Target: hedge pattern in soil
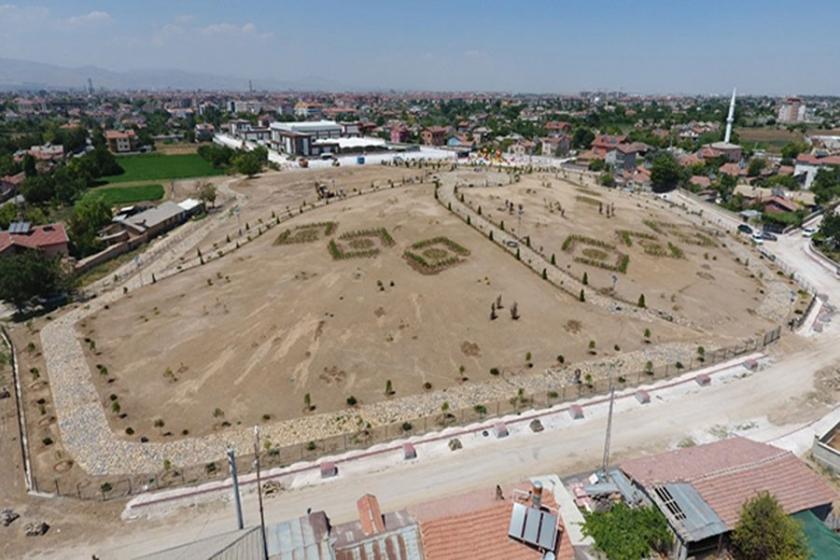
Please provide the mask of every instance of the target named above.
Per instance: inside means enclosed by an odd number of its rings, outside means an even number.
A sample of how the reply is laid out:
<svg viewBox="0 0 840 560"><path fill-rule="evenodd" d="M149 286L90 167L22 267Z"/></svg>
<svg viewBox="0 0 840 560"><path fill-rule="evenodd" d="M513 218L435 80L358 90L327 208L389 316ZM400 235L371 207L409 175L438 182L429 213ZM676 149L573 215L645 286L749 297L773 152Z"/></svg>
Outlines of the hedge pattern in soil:
<svg viewBox="0 0 840 560"><path fill-rule="evenodd" d="M300 225L283 231L274 242L275 245L279 245L301 243L306 243L316 241L322 238L331 236L337 228L337 222L322 222Z"/></svg>
<svg viewBox="0 0 840 560"><path fill-rule="evenodd" d="M404 252L404 257L411 267L422 274L435 274L461 263L470 254L469 250L447 237L439 236L434 238L417 242Z"/></svg>
<svg viewBox="0 0 840 560"><path fill-rule="evenodd" d="M344 233L336 239L332 239L328 244L328 250L333 259L338 260L353 258L373 257L378 255L383 248L395 246L395 242L389 233L385 228L372 228Z"/></svg>
<svg viewBox="0 0 840 560"><path fill-rule="evenodd" d="M572 254L574 262L626 274L629 263L629 256L617 250L615 246L604 241L577 234L572 234L567 237L562 246L562 251Z"/></svg>

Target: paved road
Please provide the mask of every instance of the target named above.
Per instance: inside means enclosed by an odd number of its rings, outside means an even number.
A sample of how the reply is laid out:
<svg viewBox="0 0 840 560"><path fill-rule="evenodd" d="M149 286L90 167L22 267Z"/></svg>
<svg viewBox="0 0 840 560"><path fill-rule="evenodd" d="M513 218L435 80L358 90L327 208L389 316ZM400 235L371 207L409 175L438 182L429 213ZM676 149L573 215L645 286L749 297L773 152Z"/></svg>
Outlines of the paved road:
<svg viewBox="0 0 840 560"><path fill-rule="evenodd" d="M378 495L385 510L394 510L410 504L480 488L491 488L497 483L518 480L545 472L571 473L588 469L600 462L605 418L596 414L581 423L536 434L518 436L407 465L383 467L375 472L346 473L326 485L310 486L287 492L267 501L267 521L276 522L304 513L307 507L326 510L335 523L353 518L355 501L365 491ZM815 408L810 411L801 406L813 390L814 372L840 361L840 345L835 344L840 332L840 320L835 320L819 335L797 343L799 350L779 358L775 364L756 374L726 383L713 383L712 387L662 396L647 406L619 407L614 421L613 442L614 457L635 455L668 447L688 436L698 437L719 431L720 426L757 425L749 434L757 440L773 441L824 414L826 409ZM54 557L84 557L95 552L101 559L130 557L232 529L233 515L229 504L195 505L180 503L191 509L171 511L166 517L129 522L119 534L103 535L97 542L81 544L54 552ZM840 282L827 270L815 264L802 250L801 237L787 236L772 249L782 260L799 269L804 278L835 301L840 301ZM256 523L256 498L248 495L244 499L247 525ZM799 411L794 421L777 425L767 420L768 416Z"/></svg>

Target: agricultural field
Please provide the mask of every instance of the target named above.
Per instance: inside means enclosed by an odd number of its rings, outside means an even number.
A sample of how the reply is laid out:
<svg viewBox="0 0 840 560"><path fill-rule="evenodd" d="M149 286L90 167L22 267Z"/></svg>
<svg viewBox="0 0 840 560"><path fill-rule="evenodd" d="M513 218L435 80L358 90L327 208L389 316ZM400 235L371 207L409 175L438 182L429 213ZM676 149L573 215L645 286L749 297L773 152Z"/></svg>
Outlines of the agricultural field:
<svg viewBox="0 0 840 560"><path fill-rule="evenodd" d="M224 174L224 170L214 168L211 164L196 154L184 154L168 155L157 153L117 157L117 161L125 171L121 174L102 178L107 183L118 183L148 181L156 181L215 176Z"/></svg>
<svg viewBox="0 0 840 560"><path fill-rule="evenodd" d="M735 130L740 139L740 143L746 148L752 149L756 147L777 153L780 152L782 147L791 142L804 142L803 135L799 132L794 132L773 127L765 127L763 128L739 128Z"/></svg>
<svg viewBox="0 0 840 560"><path fill-rule="evenodd" d="M145 201L156 201L162 199L165 193L164 187L159 184L144 184L146 185L126 186L98 187L90 190L83 196L88 197L99 197L103 198L105 202L111 206L115 206Z"/></svg>
<svg viewBox="0 0 840 560"><path fill-rule="evenodd" d="M771 309L769 293L788 297L787 285L768 270L761 279L747 264L749 257L743 257L744 249L732 238L717 236L714 232L688 221L651 198L595 186L583 187L555 179L532 175L513 186L461 189L466 201L475 209L480 206L484 217L496 223L504 221L506 229L521 238L530 237L531 246L543 253L571 276L601 293L615 296L631 304L638 304L642 295L647 307L660 310L703 331L738 336L768 328L787 310Z"/></svg>
<svg viewBox="0 0 840 560"><path fill-rule="evenodd" d="M90 369L116 434L135 440L142 434L152 441L213 432L226 428L339 410L469 384L515 383L519 376L536 375L553 365L610 357L646 348L645 329L652 329L655 343L695 341L695 331L666 321L653 323L620 315L580 302L546 282L435 201L432 184L423 183L345 199L290 219L225 257L133 292L77 324L78 336L85 341ZM272 185L261 183L271 197L305 176L274 173Z"/></svg>

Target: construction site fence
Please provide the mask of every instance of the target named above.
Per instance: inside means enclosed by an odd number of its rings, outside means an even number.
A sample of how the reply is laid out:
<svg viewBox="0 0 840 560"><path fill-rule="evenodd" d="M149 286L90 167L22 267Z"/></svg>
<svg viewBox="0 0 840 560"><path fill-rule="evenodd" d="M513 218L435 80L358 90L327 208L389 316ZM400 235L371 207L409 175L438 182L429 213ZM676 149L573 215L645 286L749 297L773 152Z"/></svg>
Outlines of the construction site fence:
<svg viewBox="0 0 840 560"><path fill-rule="evenodd" d="M537 416L558 412L551 407L583 398L607 395L612 387L619 390L679 376L696 369L706 368L762 349L779 339L782 327L777 327L761 335L732 346L702 353L682 363L666 364L608 379L604 378L594 379L584 376L580 383L558 383L556 387L534 393L521 393L510 398L491 401L460 408L443 408L435 413L320 439L281 447L270 447L260 453L260 465L263 470L286 467L292 472L318 468L316 462L322 458L368 448L374 445L417 437L417 441L458 438L458 430L441 434L443 429L461 427L466 432L491 430L500 417L513 416L508 422L526 421L533 422ZM183 467L166 465L160 472L128 476L90 477L80 482L69 482L60 478L40 475L33 479L34 490L82 500L107 501L158 490L222 480L230 476L227 456L213 462ZM255 455L237 456L237 470L240 475L253 473L255 469Z"/></svg>

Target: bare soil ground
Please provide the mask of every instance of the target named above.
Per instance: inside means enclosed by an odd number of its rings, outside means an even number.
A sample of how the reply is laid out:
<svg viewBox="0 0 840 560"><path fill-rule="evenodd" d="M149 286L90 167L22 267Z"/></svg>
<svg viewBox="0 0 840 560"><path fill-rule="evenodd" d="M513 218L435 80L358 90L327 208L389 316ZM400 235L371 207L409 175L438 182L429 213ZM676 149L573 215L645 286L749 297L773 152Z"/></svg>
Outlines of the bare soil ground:
<svg viewBox="0 0 840 560"><path fill-rule="evenodd" d="M94 341L87 356L95 376L104 407L120 406L110 415L115 432L125 437L154 439L203 434L232 425L245 425L303 415L307 393L317 413L345 408L351 395L361 404L388 398L384 390L389 379L397 397L423 392L425 382L436 390L462 383L494 381L491 367L505 372L547 367L562 354L567 362L589 358L588 341L597 339L599 357L640 348L647 323L617 317L576 300L549 285L434 202L432 185L405 187L342 201L292 220L224 258L137 291L79 325L79 336ZM411 244L442 235L471 252L462 261L436 274L421 274L402 257ZM380 249L375 256L334 260L325 235L312 242L274 244L284 228L330 221L338 223L334 238L344 252ZM340 237L348 232L384 227L396 245L383 244L378 235L367 237L364 246ZM691 340L697 333L665 323L657 327L656 341ZM313 185L309 176L287 189L279 173L273 188L268 184L257 186L274 193ZM495 321L489 320L491 303L501 294L504 307ZM517 301L521 319L511 320L510 306Z"/></svg>
<svg viewBox="0 0 840 560"><path fill-rule="evenodd" d="M196 153L200 144L182 142L184 143L160 143L156 144L155 149L158 152L169 155L178 154L187 154Z"/></svg>
<svg viewBox="0 0 840 560"><path fill-rule="evenodd" d="M515 232L519 237L530 236L531 246L555 257L557 264L578 279L586 278L591 287L634 303L644 294L646 305L686 319L696 326L720 336L746 336L772 327L773 323L755 313L762 301L764 284L725 247L732 240L701 229L672 212L658 206L648 198L600 187L581 187L555 178L535 175L523 177L520 183L510 186L459 190L474 209L481 205L483 215L496 223L503 220L508 231ZM630 258L625 273L582 262L580 258L599 260L611 265L619 261L622 254ZM573 235L581 236L610 246L606 247L579 240L563 245ZM514 204L514 211L505 211L506 200ZM607 217L607 206L615 209L614 217ZM519 205L524 209L520 218Z"/></svg>
<svg viewBox="0 0 840 560"><path fill-rule="evenodd" d="M0 558L21 558L27 553L39 550L54 549L66 542L67 534L92 537L105 523L114 524L117 520L122 504L112 504L84 503L66 499L39 498L26 495L15 402L14 396L0 400L0 509L10 508L21 516L7 527L0 526ZM39 418L35 416L34 428L30 425L31 438L37 438L31 445L34 463L45 472L51 471L52 452L61 447L59 441L46 449L37 437L55 436L51 426L39 426ZM44 521L52 527L44 536L36 538L24 536L24 527L27 523ZM30 391L25 398L28 415L37 415L37 401L42 398L49 399L49 390L44 391ZM13 390L11 368L5 360L0 359L0 386ZM37 350L31 353L24 349L21 359L25 368L24 385L32 385L28 381L30 367L35 367ZM0 343L0 353L6 355L6 348ZM20 341L26 339L25 332ZM15 334L23 329L15 329Z"/></svg>

